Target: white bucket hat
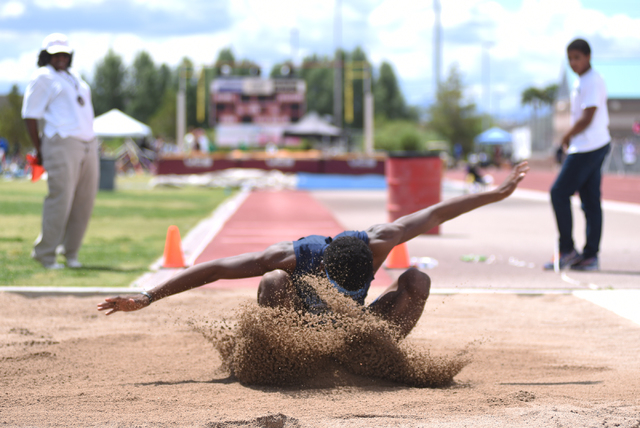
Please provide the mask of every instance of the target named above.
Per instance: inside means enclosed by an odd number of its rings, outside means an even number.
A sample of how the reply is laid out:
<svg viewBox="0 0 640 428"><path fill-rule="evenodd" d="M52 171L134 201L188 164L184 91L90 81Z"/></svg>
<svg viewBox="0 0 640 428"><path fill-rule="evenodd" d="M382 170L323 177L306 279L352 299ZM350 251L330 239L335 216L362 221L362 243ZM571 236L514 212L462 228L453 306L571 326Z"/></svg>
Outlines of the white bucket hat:
<svg viewBox="0 0 640 428"><path fill-rule="evenodd" d="M60 33L54 33L47 36L44 40L42 45L42 49L52 55L59 53L64 53L71 54L73 51L69 45L68 40L66 36Z"/></svg>

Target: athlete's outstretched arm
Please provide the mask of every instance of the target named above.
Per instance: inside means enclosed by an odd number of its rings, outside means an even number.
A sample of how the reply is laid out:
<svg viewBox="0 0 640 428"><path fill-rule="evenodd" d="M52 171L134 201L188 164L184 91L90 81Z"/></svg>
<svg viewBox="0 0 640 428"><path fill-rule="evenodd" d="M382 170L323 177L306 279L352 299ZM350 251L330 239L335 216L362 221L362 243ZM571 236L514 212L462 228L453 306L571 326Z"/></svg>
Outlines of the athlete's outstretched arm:
<svg viewBox="0 0 640 428"><path fill-rule="evenodd" d="M107 311L106 316L119 311L133 311L141 309L147 306L153 301L223 279L236 279L261 276L268 272L279 269L291 272L295 269L296 260L292 242L282 242L273 245L261 252L247 253L235 256L210 261L193 266L183 271L174 277L148 291L149 296L141 294L130 297L119 296L107 298L97 306L99 311Z"/></svg>
<svg viewBox="0 0 640 428"><path fill-rule="evenodd" d="M391 223L382 224L373 226L367 231L370 238L370 246L374 254L374 267L379 267L393 247L424 233L437 226L460 215L489 204L503 200L512 194L521 180L525 177L529 169L527 162L522 162L514 167L510 174L501 185L494 189L483 193L465 195L450 199L402 217Z"/></svg>

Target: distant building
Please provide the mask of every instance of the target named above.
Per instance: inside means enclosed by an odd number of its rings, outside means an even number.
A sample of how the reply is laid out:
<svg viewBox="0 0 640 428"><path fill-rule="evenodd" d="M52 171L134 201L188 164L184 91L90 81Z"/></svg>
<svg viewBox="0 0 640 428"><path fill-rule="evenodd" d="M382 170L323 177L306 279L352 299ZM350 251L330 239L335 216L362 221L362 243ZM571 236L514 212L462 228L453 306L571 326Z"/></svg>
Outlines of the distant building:
<svg viewBox="0 0 640 428"><path fill-rule="evenodd" d="M613 139L622 139L633 136L633 125L640 120L640 60L592 60L592 67L601 74L607 86L608 98L608 107L610 119L610 132ZM570 127L570 96L574 83L578 77L567 64L561 78L554 110L554 139L557 143Z"/></svg>
<svg viewBox="0 0 640 428"><path fill-rule="evenodd" d="M210 87L210 110L209 125L216 128L216 142L218 146L235 147L242 145L253 146L260 146L272 143L279 144L283 142L283 131L286 126L298 121L306 112L306 85L303 80L290 78L264 79L253 77L227 77L213 80Z"/></svg>

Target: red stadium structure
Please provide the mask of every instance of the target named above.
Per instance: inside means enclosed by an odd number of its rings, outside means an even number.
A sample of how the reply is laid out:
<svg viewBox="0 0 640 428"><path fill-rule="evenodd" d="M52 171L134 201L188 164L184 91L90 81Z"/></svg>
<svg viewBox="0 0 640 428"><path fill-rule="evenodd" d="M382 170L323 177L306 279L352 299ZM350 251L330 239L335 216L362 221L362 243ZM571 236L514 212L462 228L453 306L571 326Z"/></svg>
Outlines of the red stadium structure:
<svg viewBox="0 0 640 428"><path fill-rule="evenodd" d="M306 112L306 103L305 99L306 87L304 80L292 78L262 79L258 77L234 77L215 78L211 83L210 90L210 110L209 125L216 128L216 136L217 144L224 147L253 146L263 146L270 143L279 144L286 143L283 133L285 127L298 121Z"/></svg>

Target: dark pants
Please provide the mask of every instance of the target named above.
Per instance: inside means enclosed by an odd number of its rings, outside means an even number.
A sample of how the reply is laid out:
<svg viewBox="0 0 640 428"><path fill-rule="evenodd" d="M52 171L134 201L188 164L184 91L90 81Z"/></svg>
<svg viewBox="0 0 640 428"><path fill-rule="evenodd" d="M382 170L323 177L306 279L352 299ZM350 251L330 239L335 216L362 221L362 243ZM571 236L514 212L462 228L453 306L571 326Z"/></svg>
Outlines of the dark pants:
<svg viewBox="0 0 640 428"><path fill-rule="evenodd" d="M599 249L602 230L601 185L602 178L601 171L603 162L610 149L610 143L603 147L592 152L578 153L568 155L556 180L551 189L551 199L555 213L559 234L559 250L561 254L569 253L574 250L574 243L572 235L572 228L573 224L570 198L575 192L579 192L586 221L586 244L582 254L586 258L597 256Z"/></svg>

